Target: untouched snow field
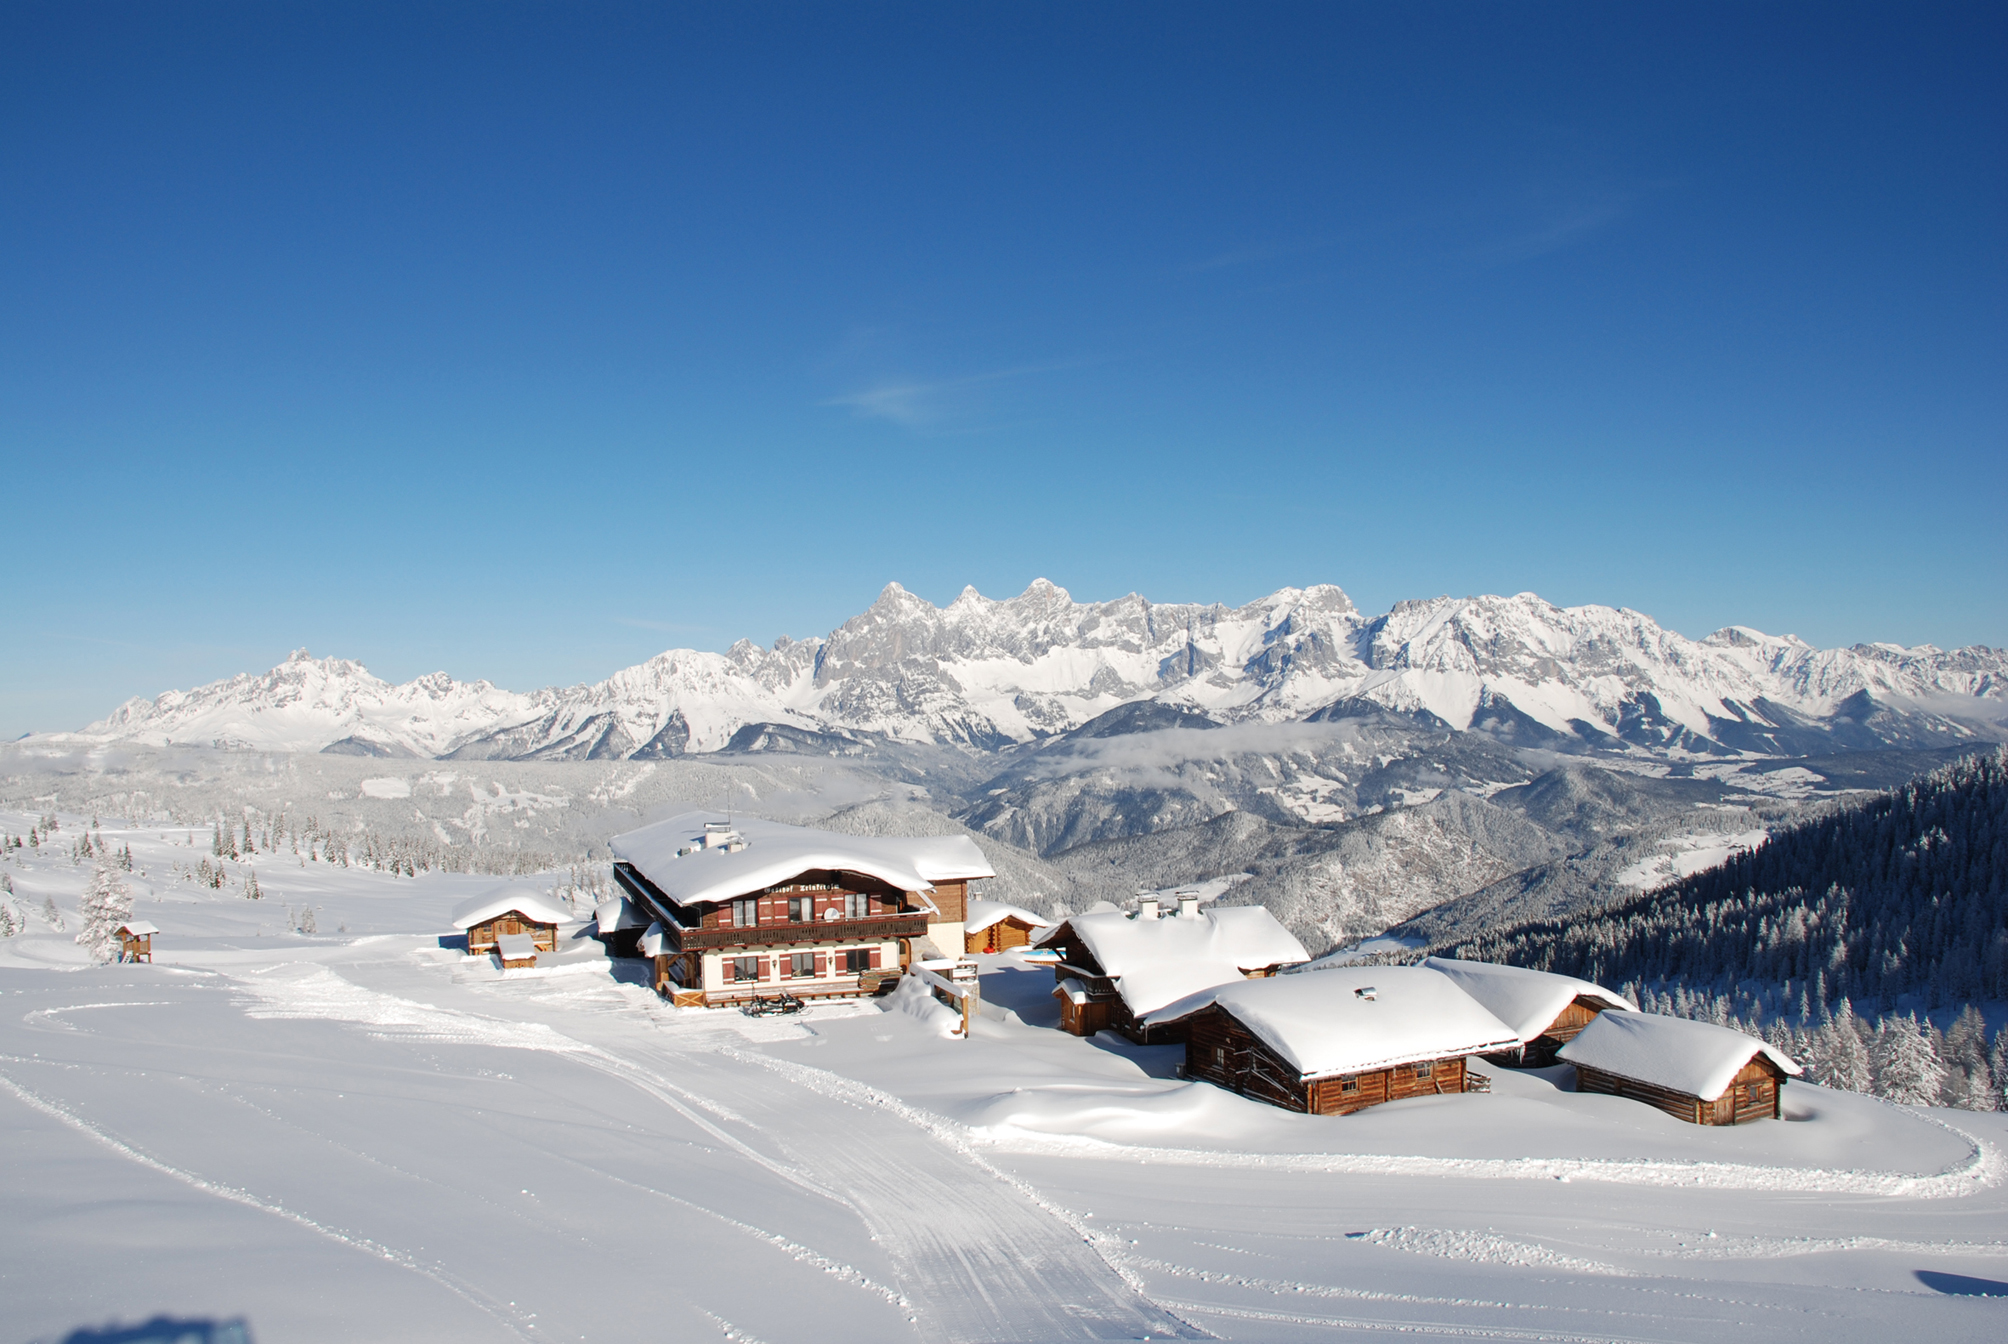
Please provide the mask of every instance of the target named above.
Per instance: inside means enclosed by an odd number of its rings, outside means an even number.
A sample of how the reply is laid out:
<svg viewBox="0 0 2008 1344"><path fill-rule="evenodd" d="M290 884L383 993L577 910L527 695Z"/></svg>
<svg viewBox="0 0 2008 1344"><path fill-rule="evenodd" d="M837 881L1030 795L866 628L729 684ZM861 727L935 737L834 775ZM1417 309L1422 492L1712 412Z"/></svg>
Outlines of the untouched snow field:
<svg viewBox="0 0 2008 1344"><path fill-rule="evenodd" d="M1701 1130L1621 1099L1573 1094L1569 1070L1495 1071L1494 1093L1403 1102L1339 1119L1294 1116L1175 1077L1178 1050L1059 1034L1048 971L1009 954L985 959L985 1011L970 1042L948 1036L949 1013L918 994L817 1007L791 1021L666 1007L589 939L573 938L547 966L505 973L452 947L446 911L502 879L258 865L264 901L163 879L208 852L209 832L110 825L103 836L135 851L136 915L159 924L155 965L94 967L72 940L89 868L67 854L82 823L69 817L51 845L0 861L30 929L0 943L0 1344L52 1341L112 1323L245 1321L258 1344L366 1340L1047 1341L1167 1337L1289 1341L1378 1334L1425 1340L2002 1340L2007 1331L2008 1275L2008 1116L1908 1109L1794 1082L1784 1122ZM0 812L0 831L25 835L33 817ZM53 896L67 929L52 930L39 912ZM320 934L294 932L308 902Z"/></svg>

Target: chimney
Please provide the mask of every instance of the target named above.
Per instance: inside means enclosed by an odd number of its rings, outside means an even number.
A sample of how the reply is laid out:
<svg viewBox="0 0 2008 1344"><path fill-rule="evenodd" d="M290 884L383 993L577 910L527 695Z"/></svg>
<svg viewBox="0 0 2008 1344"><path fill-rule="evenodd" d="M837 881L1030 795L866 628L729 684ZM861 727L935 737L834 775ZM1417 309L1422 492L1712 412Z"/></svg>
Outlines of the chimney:
<svg viewBox="0 0 2008 1344"><path fill-rule="evenodd" d="M1195 891L1179 891L1177 895L1177 912L1179 916L1188 918L1197 917L1199 910L1199 894Z"/></svg>
<svg viewBox="0 0 2008 1344"><path fill-rule="evenodd" d="M1159 903L1156 897L1146 897L1140 899L1138 905L1138 918L1142 920L1157 920L1159 913Z"/></svg>

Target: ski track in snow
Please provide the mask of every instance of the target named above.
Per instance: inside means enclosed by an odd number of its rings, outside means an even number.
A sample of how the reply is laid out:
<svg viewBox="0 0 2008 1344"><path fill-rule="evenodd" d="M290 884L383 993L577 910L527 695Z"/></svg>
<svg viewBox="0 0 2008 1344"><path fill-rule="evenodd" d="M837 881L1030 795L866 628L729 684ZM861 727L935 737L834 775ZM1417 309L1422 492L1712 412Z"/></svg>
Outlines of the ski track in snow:
<svg viewBox="0 0 2008 1344"><path fill-rule="evenodd" d="M58 1104L25 1087L1 1072L0 1085L25 1105L52 1118L125 1159L206 1194L283 1219L338 1244L381 1259L434 1282L527 1342L537 1337L526 1330L527 1318L497 1305L441 1269L421 1264L413 1255L360 1235L325 1225L273 1201L168 1164L128 1144Z"/></svg>

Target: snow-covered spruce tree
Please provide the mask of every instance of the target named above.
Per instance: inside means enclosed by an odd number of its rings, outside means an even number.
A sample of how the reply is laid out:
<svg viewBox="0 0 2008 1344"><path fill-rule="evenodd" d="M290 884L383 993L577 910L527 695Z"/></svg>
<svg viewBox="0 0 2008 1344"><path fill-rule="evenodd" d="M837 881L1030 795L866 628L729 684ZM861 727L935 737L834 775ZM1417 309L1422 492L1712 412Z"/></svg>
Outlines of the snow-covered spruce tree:
<svg viewBox="0 0 2008 1344"><path fill-rule="evenodd" d="M111 962L119 956L120 942L116 932L119 925L131 917L133 900L130 890L112 864L100 862L97 866L90 886L84 896L81 909L82 926L75 939L99 962Z"/></svg>
<svg viewBox="0 0 2008 1344"><path fill-rule="evenodd" d="M1990 1073L1995 1086L1996 1109L2008 1111L2008 1024L1996 1034L1989 1058Z"/></svg>
<svg viewBox="0 0 2008 1344"><path fill-rule="evenodd" d="M12 937L21 931L17 925L12 911L5 902L0 902L0 937Z"/></svg>
<svg viewBox="0 0 2008 1344"><path fill-rule="evenodd" d="M1860 1020L1856 1017L1847 1001L1843 999L1838 1014L1814 1032L1811 1068L1815 1081L1832 1088L1867 1093L1873 1091L1873 1077L1869 1051L1865 1042Z"/></svg>
<svg viewBox="0 0 2008 1344"><path fill-rule="evenodd" d="M54 902L53 897L49 897L45 899L43 910L43 917L53 930L62 931L66 928L60 912Z"/></svg>
<svg viewBox="0 0 2008 1344"><path fill-rule="evenodd" d="M1932 1105L1938 1102L1945 1075L1945 1069L1930 1040L1913 1016L1905 1014L1884 1019L1871 1052L1871 1064L1875 1077L1875 1094L1888 1100L1907 1105Z"/></svg>
<svg viewBox="0 0 2008 1344"><path fill-rule="evenodd" d="M245 898L252 900L262 900L262 890L259 885L255 871L247 870L245 881Z"/></svg>
<svg viewBox="0 0 2008 1344"><path fill-rule="evenodd" d="M1945 1033L1940 1051L1947 1072L1941 1095L1941 1104L1955 1108L1982 1111L1993 1111L1999 1109L1998 1092L1988 1059L1985 1019L1970 1003Z"/></svg>

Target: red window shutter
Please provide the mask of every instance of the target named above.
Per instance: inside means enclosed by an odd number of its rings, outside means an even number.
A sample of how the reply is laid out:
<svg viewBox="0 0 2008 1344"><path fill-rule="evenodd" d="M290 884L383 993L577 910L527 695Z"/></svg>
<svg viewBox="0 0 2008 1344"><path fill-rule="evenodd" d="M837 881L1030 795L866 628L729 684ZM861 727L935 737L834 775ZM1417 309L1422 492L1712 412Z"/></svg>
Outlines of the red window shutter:
<svg viewBox="0 0 2008 1344"><path fill-rule="evenodd" d="M763 980L773 978L772 963L768 958L759 958L759 978Z"/></svg>
<svg viewBox="0 0 2008 1344"><path fill-rule="evenodd" d="M823 977L827 972L827 959L826 954L817 951L814 955L814 974L818 977Z"/></svg>
<svg viewBox="0 0 2008 1344"><path fill-rule="evenodd" d="M878 969L880 965L881 948L873 947L868 950L868 966L872 969Z"/></svg>

